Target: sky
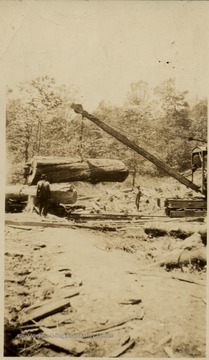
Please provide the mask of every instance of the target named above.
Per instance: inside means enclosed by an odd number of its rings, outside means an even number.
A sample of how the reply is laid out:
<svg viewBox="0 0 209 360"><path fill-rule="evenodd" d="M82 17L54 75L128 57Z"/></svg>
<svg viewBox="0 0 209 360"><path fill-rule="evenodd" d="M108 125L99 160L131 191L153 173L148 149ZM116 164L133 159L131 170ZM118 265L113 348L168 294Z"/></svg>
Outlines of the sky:
<svg viewBox="0 0 209 360"><path fill-rule="evenodd" d="M75 86L79 88L78 102L82 103L86 111L93 111L102 100L118 105L121 104L130 88L131 83L144 79L152 88L158 85L168 78L175 77L177 86L181 90L188 90L191 95L200 97L207 96L208 84L208 15L209 9L208 2L196 1L131 1L119 0L111 1L29 0L0 0L0 82L13 88L18 82L28 81L37 76L47 75L53 76L58 83Z"/></svg>

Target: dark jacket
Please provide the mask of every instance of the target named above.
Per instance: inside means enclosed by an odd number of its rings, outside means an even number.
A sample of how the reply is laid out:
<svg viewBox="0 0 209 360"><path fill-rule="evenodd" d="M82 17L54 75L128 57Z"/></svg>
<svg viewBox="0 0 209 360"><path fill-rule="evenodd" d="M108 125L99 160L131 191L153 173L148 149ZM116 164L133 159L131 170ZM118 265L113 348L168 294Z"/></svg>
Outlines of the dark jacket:
<svg viewBox="0 0 209 360"><path fill-rule="evenodd" d="M37 190L36 195L39 200L46 200L50 198L50 193L51 193L50 189L50 185L48 181L44 180L40 180L37 184Z"/></svg>

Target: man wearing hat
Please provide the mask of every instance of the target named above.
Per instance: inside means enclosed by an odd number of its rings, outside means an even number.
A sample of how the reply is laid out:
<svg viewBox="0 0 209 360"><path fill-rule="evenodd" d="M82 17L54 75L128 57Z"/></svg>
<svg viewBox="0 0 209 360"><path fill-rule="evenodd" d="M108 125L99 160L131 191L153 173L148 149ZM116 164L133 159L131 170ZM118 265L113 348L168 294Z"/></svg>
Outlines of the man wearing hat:
<svg viewBox="0 0 209 360"><path fill-rule="evenodd" d="M46 175L44 174L41 175L41 179L37 184L37 190L36 195L38 202L39 212L40 216L42 215L46 217L48 212L49 204L50 192L51 194L50 188L50 184L46 179Z"/></svg>

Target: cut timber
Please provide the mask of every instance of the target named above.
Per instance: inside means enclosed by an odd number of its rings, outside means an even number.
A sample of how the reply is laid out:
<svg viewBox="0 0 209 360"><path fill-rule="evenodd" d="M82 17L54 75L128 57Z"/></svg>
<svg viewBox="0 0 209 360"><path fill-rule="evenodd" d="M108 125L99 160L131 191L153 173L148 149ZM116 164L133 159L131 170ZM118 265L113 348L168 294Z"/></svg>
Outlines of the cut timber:
<svg viewBox="0 0 209 360"><path fill-rule="evenodd" d="M50 183L60 183L78 181L86 181L91 183L108 182L120 182L124 181L127 177L129 173L128 169L124 163L120 160L102 159L88 159L85 161L78 157L77 158L63 157L34 157L30 162L26 164L26 171L25 176L27 180L28 185L36 185L40 178L41 174L46 174L47 178Z"/></svg>
<svg viewBox="0 0 209 360"><path fill-rule="evenodd" d="M177 280L185 282L192 284L194 284L202 286L206 286L206 283L205 282L195 281L194 280L183 277L177 276L172 276L171 278L175 280Z"/></svg>
<svg viewBox="0 0 209 360"><path fill-rule="evenodd" d="M26 318L23 323L24 324L30 321L35 320L37 321L55 313L59 312L70 306L70 300L68 299L62 299L53 302L47 303L37 308L30 312Z"/></svg>
<svg viewBox="0 0 209 360"><path fill-rule="evenodd" d="M172 199L168 198L167 200L166 198L166 206L171 209L206 209L207 207L207 203L205 199L203 198L184 199Z"/></svg>
<svg viewBox="0 0 209 360"><path fill-rule="evenodd" d="M76 356L80 355L84 353L86 349L86 344L83 343L73 338L73 334L72 334L71 338L69 334L60 333L55 334L55 332L48 329L44 327L40 327L40 328L45 336L41 337L43 340L56 347Z"/></svg>
<svg viewBox="0 0 209 360"><path fill-rule="evenodd" d="M79 224L75 224L71 227L76 228L84 228L92 230L101 231L117 231L117 228L115 227L113 227L105 225L85 225Z"/></svg>
<svg viewBox="0 0 209 360"><path fill-rule="evenodd" d="M50 201L51 203L62 204L74 204L77 200L77 193L75 189L69 184L68 186L64 186L60 184L51 184L50 186L51 192ZM22 191L31 196L35 196L37 187L35 186L25 186Z"/></svg>
<svg viewBox="0 0 209 360"><path fill-rule="evenodd" d="M36 199L36 186L31 186L19 185L17 186L7 186L6 189L5 200L5 204L6 212L10 212L13 207L17 206L18 203L21 208L21 211L27 206L26 210L32 210L35 205ZM50 186L51 190L51 194L50 203L55 204L74 204L77 200L77 193L75 189L73 189L71 185L65 186L60 185L62 184L53 184Z"/></svg>
<svg viewBox="0 0 209 360"><path fill-rule="evenodd" d="M164 350L166 354L167 354L169 358L175 358L175 355L170 347L166 346L165 348L164 346Z"/></svg>
<svg viewBox="0 0 209 360"><path fill-rule="evenodd" d="M52 222L45 220L47 221L27 221L9 220L5 220L5 224L11 226L9 225L14 225L15 227L16 223L18 226L32 226L41 227L46 228L44 227L61 228L72 228L73 226L73 224L71 223L67 224L69 223Z"/></svg>
<svg viewBox="0 0 209 360"><path fill-rule="evenodd" d="M30 313L30 312L35 310L36 309L41 307L45 307L46 305L58 303L59 303L61 299L62 302L62 300L71 298L75 296L79 295L79 292L77 292L73 291L72 293L68 295L63 298L52 299L50 300L42 301L33 305L32 305L25 310L27 312L25 313Z"/></svg>
<svg viewBox="0 0 209 360"><path fill-rule="evenodd" d="M135 346L135 342L136 341L132 340L131 341L124 345L119 347L111 353L108 357L114 358L119 356L123 354L130 349L133 348L134 344Z"/></svg>
<svg viewBox="0 0 209 360"><path fill-rule="evenodd" d="M16 225L18 226L13 225L9 225L10 227L21 230L26 230L27 231L32 230L32 228L27 226L20 226Z"/></svg>
<svg viewBox="0 0 209 360"><path fill-rule="evenodd" d="M5 199L6 201L9 200L17 201L22 202L27 201L28 195L24 192L22 192L22 187L20 186L18 187L14 186L10 186L6 188Z"/></svg>
<svg viewBox="0 0 209 360"><path fill-rule="evenodd" d="M149 271L145 273L140 272L140 276L144 276L159 277L170 279L177 280L191 284L199 285L202 286L206 286L206 283L204 281L200 282L201 281L195 281L186 277L180 276L182 277L178 276L170 275L166 273L156 273L156 271Z"/></svg>
<svg viewBox="0 0 209 360"><path fill-rule="evenodd" d="M182 218L189 217L206 217L207 213L206 210L188 209L184 209L186 210L171 210L168 212L168 216L172 218L179 218L184 217Z"/></svg>
<svg viewBox="0 0 209 360"><path fill-rule="evenodd" d="M90 330L88 330L84 333L89 334L97 334L107 332L108 329L109 331L114 328L119 328L120 326L132 321L137 320L143 320L144 316L144 311L145 310L141 309L141 315L137 316L139 317L129 318L125 319L118 322L115 322L101 327L96 329ZM91 335L88 336L91 337Z"/></svg>
<svg viewBox="0 0 209 360"><path fill-rule="evenodd" d="M68 218L70 219L79 220L132 220L140 219L143 217L140 215L136 215L128 214L130 215L122 214L113 214L105 213L93 214L71 213L73 214L69 214Z"/></svg>
<svg viewBox="0 0 209 360"><path fill-rule="evenodd" d="M26 205L28 199L28 195L23 192L22 191L22 186L8 186L6 187L5 200L5 211L8 212L21 212L24 208Z"/></svg>

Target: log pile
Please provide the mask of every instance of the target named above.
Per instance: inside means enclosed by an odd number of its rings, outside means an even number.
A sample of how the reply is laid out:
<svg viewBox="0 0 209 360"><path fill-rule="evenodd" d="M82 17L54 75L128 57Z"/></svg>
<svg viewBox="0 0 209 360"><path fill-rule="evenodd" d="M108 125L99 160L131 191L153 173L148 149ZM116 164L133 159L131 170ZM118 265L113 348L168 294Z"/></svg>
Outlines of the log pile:
<svg viewBox="0 0 209 360"><path fill-rule="evenodd" d="M120 182L124 181L127 177L129 173L128 169L124 163L120 160L104 159L88 159L84 161L78 157L74 158L66 157L41 157L37 156L27 163L25 167L25 173L24 175L27 180L27 185L36 185L40 178L43 173L47 175L47 178L50 183L61 183L79 181L86 181L95 184L101 182Z"/></svg>
<svg viewBox="0 0 209 360"><path fill-rule="evenodd" d="M36 187L37 183L40 179L42 174L46 174L47 178L51 185L51 196L50 201L53 206L59 204L66 205L76 204L77 198L77 193L69 183L76 181L86 181L95 184L99 182L121 182L125 180L129 173L128 169L122 161L107 159L88 159L85 161L78 157L74 158L64 157L43 157L37 156L27 163L24 169L24 178L25 176L27 186L8 186L6 190L5 201L5 208L6 212L20 212L27 206L27 211L33 211L36 206ZM56 209L51 212L56 214Z"/></svg>
<svg viewBox="0 0 209 360"><path fill-rule="evenodd" d="M5 203L5 212L20 212L27 207L27 210L32 210L35 205L36 199L36 186L22 186L20 185L16 186L6 186ZM55 184L51 184L51 193L50 204L75 204L77 200L77 193L75 189L70 185L66 186Z"/></svg>

